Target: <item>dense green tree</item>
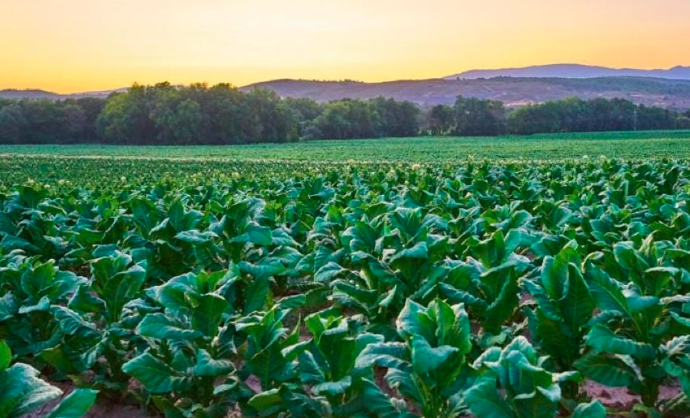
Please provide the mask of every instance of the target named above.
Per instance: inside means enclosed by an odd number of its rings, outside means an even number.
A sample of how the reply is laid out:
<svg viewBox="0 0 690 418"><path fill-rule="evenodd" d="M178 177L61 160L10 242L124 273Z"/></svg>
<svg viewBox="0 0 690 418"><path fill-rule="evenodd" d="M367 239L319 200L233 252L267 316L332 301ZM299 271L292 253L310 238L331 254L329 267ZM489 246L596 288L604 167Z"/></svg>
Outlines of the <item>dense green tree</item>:
<svg viewBox="0 0 690 418"><path fill-rule="evenodd" d="M539 106L529 105L514 110L510 112L507 118L510 132L517 134L524 135L539 132L558 132L560 125L560 119L554 107L548 106Z"/></svg>
<svg viewBox="0 0 690 418"><path fill-rule="evenodd" d="M444 105L435 105L429 111L427 117L427 130L433 135L446 135L453 131L455 127L455 123L454 110L452 106Z"/></svg>
<svg viewBox="0 0 690 418"><path fill-rule="evenodd" d="M235 144L269 142L285 142L313 139L342 139L416 136L423 132L435 135L500 135L509 132L519 134L594 131L674 129L690 129L690 112L683 113L651 106L636 105L628 100L599 98L591 100L572 98L519 107L508 112L501 102L459 97L453 106L436 105L422 112L416 104L381 97L369 100L345 99L322 104L309 99L282 98L272 91L260 89L244 92L228 84L208 85L200 83L184 86L160 83L152 86L135 85L126 92L113 94L106 99L86 98L60 101L42 100L0 100L0 143L83 143L92 142L145 145L166 144Z"/></svg>
<svg viewBox="0 0 690 418"><path fill-rule="evenodd" d="M27 122L24 116L22 107L17 103L11 103L9 102L4 105L0 104L0 139L5 143L16 144L24 142L23 136L27 125Z"/></svg>
<svg viewBox="0 0 690 418"><path fill-rule="evenodd" d="M256 121L256 117L251 110L250 105L245 99L245 94L228 84L219 84L208 89L204 95L204 99L200 102L203 113L206 117L204 131L205 144L236 144L249 142L255 133L253 125Z"/></svg>
<svg viewBox="0 0 690 418"><path fill-rule="evenodd" d="M331 102L325 105L322 114L314 120L313 127L309 132L309 138L339 139L356 138L403 137L418 135L420 128L420 111L417 106L409 102L398 102L391 99L377 98L367 101L347 99Z"/></svg>
<svg viewBox="0 0 690 418"><path fill-rule="evenodd" d="M285 103L279 99L278 95L272 91L264 89L254 89L246 95L246 97L254 115L255 125L256 130L251 141L252 142L288 142L295 141L299 138L298 133L299 118L298 114Z"/></svg>
<svg viewBox="0 0 690 418"><path fill-rule="evenodd" d="M504 134L507 130L506 121L506 112L504 104L498 101L472 98L467 98L459 96L456 101L454 107L455 126L453 130L453 134L465 136L492 136Z"/></svg>
<svg viewBox="0 0 690 418"><path fill-rule="evenodd" d="M635 104L625 99L607 99L599 98L591 100L584 100L576 98L570 98L560 100L525 106L512 111L508 117L508 124L511 132L517 134L549 133L564 132L586 132L609 131L643 130L674 129L678 124L677 120L679 115L671 110Z"/></svg>
<svg viewBox="0 0 690 418"><path fill-rule="evenodd" d="M318 131L319 137L327 139L366 138L377 137L378 126L380 123L380 115L373 111L372 104L364 101L347 99L328 103L323 113L314 122L315 127Z"/></svg>
<svg viewBox="0 0 690 418"><path fill-rule="evenodd" d="M106 105L97 122L99 133L106 142L118 144L153 144L156 137L154 123L151 118L150 110L152 91L157 87L149 88L135 84L128 92L115 95L109 98Z"/></svg>
<svg viewBox="0 0 690 418"><path fill-rule="evenodd" d="M26 142L31 143L43 144L50 143L59 143L63 142L71 132L66 127L64 113L61 106L56 106L55 103L49 100L22 100L21 104L26 122L26 128L23 136Z"/></svg>
<svg viewBox="0 0 690 418"><path fill-rule="evenodd" d="M668 109L665 109L657 107L651 107L642 105L638 107L637 115L636 128L644 130L673 129L676 124L677 114Z"/></svg>
<svg viewBox="0 0 690 418"><path fill-rule="evenodd" d="M59 133L65 138L65 142L81 142L87 138L89 130L89 123L87 115L83 108L76 104L69 103L61 107L63 122L63 130Z"/></svg>
<svg viewBox="0 0 690 418"><path fill-rule="evenodd" d="M392 99L379 97L374 99L369 103L374 107L373 111L379 116L377 137L405 137L414 136L419 134L419 125L420 111L418 107L412 103L405 101L399 102Z"/></svg>

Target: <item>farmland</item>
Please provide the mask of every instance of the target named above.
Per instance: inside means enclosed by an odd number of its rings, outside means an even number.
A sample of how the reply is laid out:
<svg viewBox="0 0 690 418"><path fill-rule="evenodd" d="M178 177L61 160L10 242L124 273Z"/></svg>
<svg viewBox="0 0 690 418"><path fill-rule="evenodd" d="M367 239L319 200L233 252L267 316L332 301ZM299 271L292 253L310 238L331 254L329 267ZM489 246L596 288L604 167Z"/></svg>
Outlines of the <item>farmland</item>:
<svg viewBox="0 0 690 418"><path fill-rule="evenodd" d="M559 137L429 138L216 147L0 146L0 389L0 417L18 417L62 396L59 388L76 388L52 416L86 410L92 403L136 406L147 416L190 417L520 417L689 416L690 384L690 136L688 132L567 134Z"/></svg>
<svg viewBox="0 0 690 418"><path fill-rule="evenodd" d="M469 157L497 159L550 160L601 156L623 158L672 157L690 157L690 131L648 131L644 132L617 132L550 134L527 136L479 137L427 137L337 141L312 141L284 144L262 144L235 146L119 146L97 145L0 145L0 155L89 156L166 158L182 159L201 158L244 160L266 160L329 162L340 162L348 160L366 161L449 162L464 160Z"/></svg>

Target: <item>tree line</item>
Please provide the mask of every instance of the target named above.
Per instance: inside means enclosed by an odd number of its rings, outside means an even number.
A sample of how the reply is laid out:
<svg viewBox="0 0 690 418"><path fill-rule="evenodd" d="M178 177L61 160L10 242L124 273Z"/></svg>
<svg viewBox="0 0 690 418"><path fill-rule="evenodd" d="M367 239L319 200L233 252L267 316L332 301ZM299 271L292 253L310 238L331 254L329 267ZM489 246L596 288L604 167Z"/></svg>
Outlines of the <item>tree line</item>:
<svg viewBox="0 0 690 418"><path fill-rule="evenodd" d="M113 94L106 99L88 98L61 101L39 100L0 100L0 143L23 144L70 143L95 143L145 145L240 144L267 142L292 142L301 140L400 137L423 135L492 136L508 134L521 134L629 130L690 129L690 110L683 113L657 107L638 105L623 99L600 99L586 100L571 98L509 109L500 101L458 97L454 105L440 105L424 108L409 102L383 98L364 100L345 99L326 103L318 103L309 99L281 98L272 91L260 89L244 92L227 84L214 85L196 84L184 87L163 83L150 86L135 85L126 92Z"/></svg>
<svg viewBox="0 0 690 418"><path fill-rule="evenodd" d="M630 101L618 98L610 99L599 98L588 100L569 98L507 109L502 102L497 101L458 97L454 105L436 105L429 111L428 124L428 131L435 135L481 136L492 136L509 134L526 135L541 133L594 132L605 131L664 130L681 129L690 129L690 110L684 113L653 106L637 105Z"/></svg>

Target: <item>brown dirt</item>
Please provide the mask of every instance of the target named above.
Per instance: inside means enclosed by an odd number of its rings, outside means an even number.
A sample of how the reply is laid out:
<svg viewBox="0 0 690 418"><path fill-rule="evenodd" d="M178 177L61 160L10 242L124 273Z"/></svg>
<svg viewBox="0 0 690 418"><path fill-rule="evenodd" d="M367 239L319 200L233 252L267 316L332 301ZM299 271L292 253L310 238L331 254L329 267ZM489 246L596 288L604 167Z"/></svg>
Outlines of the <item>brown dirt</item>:
<svg viewBox="0 0 690 418"><path fill-rule="evenodd" d="M584 386L584 390L589 397L595 400L599 400L608 410L619 411L628 411L632 410L633 406L641 401L639 396L630 393L626 387L608 387L587 379ZM659 400L669 400L674 398L680 394L681 390L678 385L671 385L669 386L661 386L659 390Z"/></svg>
<svg viewBox="0 0 690 418"><path fill-rule="evenodd" d="M617 388L605 386L587 379L584 386L584 391L589 398L598 400L610 411L631 411L634 405L640 402L639 396L632 394L624 387ZM120 403L99 399L84 418L155 418L157 417L135 405ZM73 390L72 384L62 382L58 383L52 382L50 383L59 387L64 393L60 398L25 416L22 418L45 418L53 408ZM374 373L375 383L389 396L399 397L396 391L389 387L385 379L385 369L375 368ZM678 385L660 387L659 399L666 400L675 398L682 391ZM261 388L259 380L253 375L247 379L248 386L255 391L259 392ZM228 414L228 418L241 418L241 411L237 408Z"/></svg>
<svg viewBox="0 0 690 418"><path fill-rule="evenodd" d="M253 390L254 392L258 393L262 392L261 383L258 377L254 375L250 375L246 380L245 382L249 388Z"/></svg>
<svg viewBox="0 0 690 418"><path fill-rule="evenodd" d="M584 385L584 389L588 396L593 399L599 400L606 408L619 409L621 410L626 409L630 410L634 404L640 402L639 396L630 394L626 387L608 387L600 384L593 381L587 380Z"/></svg>
<svg viewBox="0 0 690 418"><path fill-rule="evenodd" d="M98 399L96 403L84 417L85 418L154 418L155 416L134 405L115 403L111 401ZM41 418L46 417L55 406L72 392L73 388L71 384L62 382L59 383L51 382L52 385L59 387L63 391L63 395L58 399L47 404L35 411L22 417L23 418Z"/></svg>

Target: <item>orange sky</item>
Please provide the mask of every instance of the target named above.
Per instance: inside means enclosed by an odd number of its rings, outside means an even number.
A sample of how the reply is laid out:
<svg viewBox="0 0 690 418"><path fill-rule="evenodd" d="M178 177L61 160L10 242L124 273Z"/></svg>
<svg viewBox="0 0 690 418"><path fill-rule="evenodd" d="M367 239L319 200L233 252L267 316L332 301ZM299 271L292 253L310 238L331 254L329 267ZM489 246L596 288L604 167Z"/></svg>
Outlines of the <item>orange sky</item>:
<svg viewBox="0 0 690 418"><path fill-rule="evenodd" d="M39 88L61 92L113 89L139 83L229 82L237 85L277 78L354 79L368 81L439 77L474 68L490 68L566 62L622 67L655 68L690 64L690 0L679 0L327 0L0 0L0 88Z"/></svg>

